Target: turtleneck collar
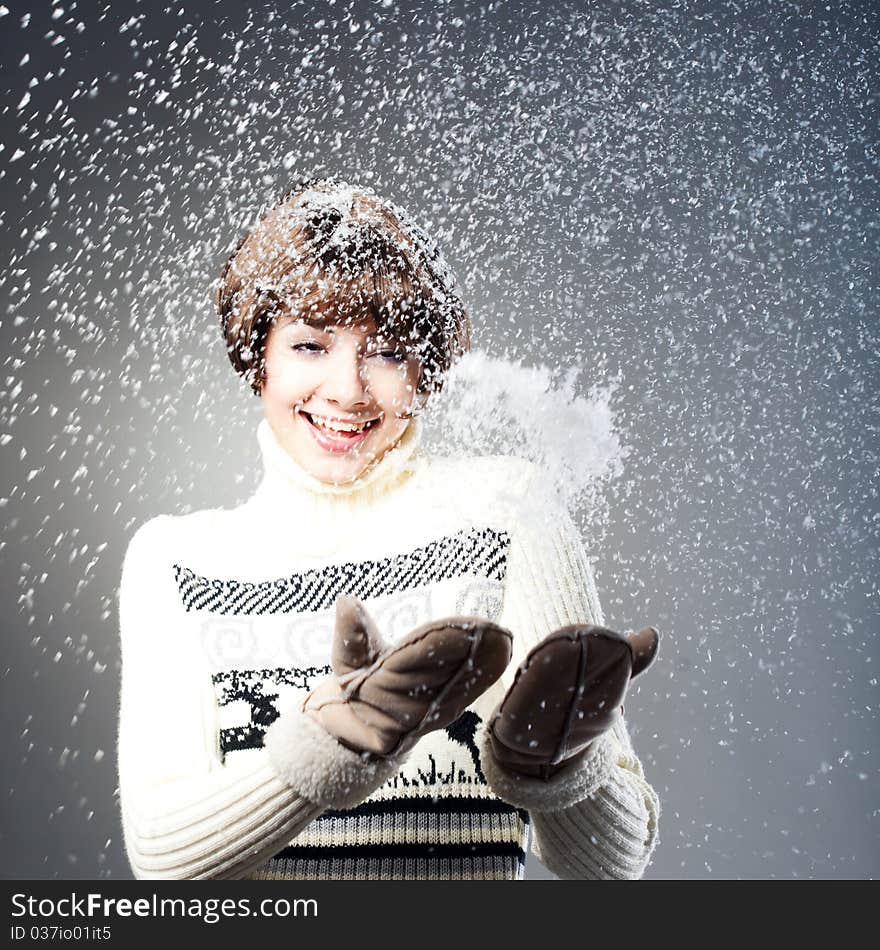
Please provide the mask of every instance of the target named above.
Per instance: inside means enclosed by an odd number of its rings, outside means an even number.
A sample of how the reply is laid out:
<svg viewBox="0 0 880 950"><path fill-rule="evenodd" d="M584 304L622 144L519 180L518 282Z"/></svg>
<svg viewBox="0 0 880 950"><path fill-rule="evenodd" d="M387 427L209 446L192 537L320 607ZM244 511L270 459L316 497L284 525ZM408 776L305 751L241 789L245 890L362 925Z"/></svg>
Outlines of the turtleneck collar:
<svg viewBox="0 0 880 950"><path fill-rule="evenodd" d="M264 477L254 496L256 500L266 500L276 503L280 509L293 504L299 499L313 508L339 502L345 506L362 504L376 499L406 479L407 475L413 471L421 457L422 425L417 416L411 420L400 440L377 461L373 463L354 481L342 484L326 483L309 474L290 456L277 439L267 420L263 418L257 426L257 438L264 465Z"/></svg>

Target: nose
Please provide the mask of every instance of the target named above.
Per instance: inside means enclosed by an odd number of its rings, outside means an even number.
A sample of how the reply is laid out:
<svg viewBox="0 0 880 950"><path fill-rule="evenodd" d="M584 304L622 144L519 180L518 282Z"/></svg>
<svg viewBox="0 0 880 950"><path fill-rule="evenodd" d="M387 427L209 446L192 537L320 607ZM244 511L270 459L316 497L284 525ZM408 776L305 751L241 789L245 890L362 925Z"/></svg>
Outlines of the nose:
<svg viewBox="0 0 880 950"><path fill-rule="evenodd" d="M336 345L322 389L322 395L331 403L338 405L344 409L348 409L369 404L369 389L358 348Z"/></svg>

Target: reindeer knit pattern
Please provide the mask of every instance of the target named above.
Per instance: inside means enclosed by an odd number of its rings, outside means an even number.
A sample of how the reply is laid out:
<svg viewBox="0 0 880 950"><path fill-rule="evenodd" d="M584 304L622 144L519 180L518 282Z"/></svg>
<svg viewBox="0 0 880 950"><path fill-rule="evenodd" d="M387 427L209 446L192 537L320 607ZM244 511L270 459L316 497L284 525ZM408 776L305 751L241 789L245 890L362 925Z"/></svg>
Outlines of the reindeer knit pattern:
<svg viewBox="0 0 880 950"><path fill-rule="evenodd" d="M593 745L574 776L560 775L536 789L518 789L493 761L482 730L528 650L553 630L570 623L604 623L591 571L574 524L547 489L544 472L525 460L500 456L464 459L433 457L423 450L421 422L415 418L396 447L349 486L328 485L309 476L284 450L264 419L256 430L265 474L251 497L241 506L154 518L139 528L126 551L119 594L122 662L118 755L121 816L128 859L137 878L392 879L521 879L528 844L554 874L569 878L636 878L642 875L656 845L659 802L632 747L623 717ZM391 644L424 622L451 615L490 618L514 634L514 658L504 675L451 725L425 735L406 757L376 764L345 749L300 711L308 692L329 674L336 597L342 592L357 595Z"/></svg>

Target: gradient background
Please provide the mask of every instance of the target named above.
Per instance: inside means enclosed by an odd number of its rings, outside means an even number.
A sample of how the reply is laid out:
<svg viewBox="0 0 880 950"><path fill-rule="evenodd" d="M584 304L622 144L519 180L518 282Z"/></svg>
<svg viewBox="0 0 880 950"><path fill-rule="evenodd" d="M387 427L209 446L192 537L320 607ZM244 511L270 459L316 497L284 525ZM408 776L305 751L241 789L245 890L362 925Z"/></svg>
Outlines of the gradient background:
<svg viewBox="0 0 880 950"><path fill-rule="evenodd" d="M535 365L578 367L583 388L615 377L615 422L631 454L605 494L606 516L587 539L609 625L624 630L652 622L664 632L660 659L626 699L629 730L662 804L660 842L647 878L871 878L880 872L878 768L877 538L878 12L872 2L790 3L431 3L164 4L18 3L7 0L0 17L3 89L0 143L0 272L3 657L0 663L0 877L128 878L114 791L118 677L116 594L124 550L136 527L152 516L244 501L260 471L253 432L261 407L228 366L211 307L211 289L225 255L255 212L301 174L337 174L362 181L408 207L440 240L473 309L477 348ZM531 859L529 877L547 874Z"/></svg>

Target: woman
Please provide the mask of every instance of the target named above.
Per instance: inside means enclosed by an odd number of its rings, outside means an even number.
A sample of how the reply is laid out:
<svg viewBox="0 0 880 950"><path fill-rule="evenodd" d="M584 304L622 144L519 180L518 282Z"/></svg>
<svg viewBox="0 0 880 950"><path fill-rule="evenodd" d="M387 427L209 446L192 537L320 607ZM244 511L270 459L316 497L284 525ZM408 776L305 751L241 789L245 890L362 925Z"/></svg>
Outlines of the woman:
<svg viewBox="0 0 880 950"><path fill-rule="evenodd" d="M469 343L469 320L435 245L403 211L366 189L323 178L295 186L242 239L224 267L216 299L230 361L262 401L264 416L256 431L265 474L251 498L239 508L153 518L137 531L125 556L120 591L122 678L119 738L119 781L124 837L133 872L141 878L521 878L530 830L536 854L559 877L640 877L656 844L659 803L632 748L620 706L629 679L646 668L656 654L657 633L650 627L627 639L604 628L592 576L576 531L539 468L521 459L431 457L422 449L420 412Z"/></svg>

